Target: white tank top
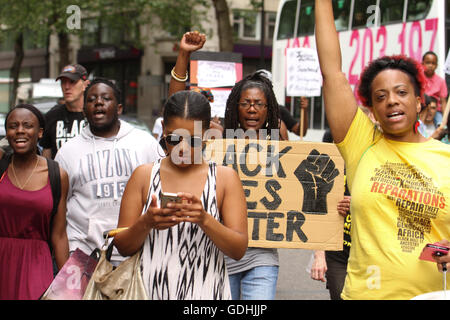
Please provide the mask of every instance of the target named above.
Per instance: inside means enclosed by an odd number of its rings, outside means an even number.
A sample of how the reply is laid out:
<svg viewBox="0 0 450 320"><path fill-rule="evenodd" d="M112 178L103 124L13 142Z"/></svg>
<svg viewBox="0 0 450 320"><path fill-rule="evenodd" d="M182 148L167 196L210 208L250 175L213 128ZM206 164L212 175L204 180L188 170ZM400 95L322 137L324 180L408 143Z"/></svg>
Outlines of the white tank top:
<svg viewBox="0 0 450 320"><path fill-rule="evenodd" d="M196 299L219 300L231 299L228 275L225 262L224 255L198 225L190 222L183 222L170 228L163 230L152 229L145 241L142 256L142 272L145 285L151 300L192 300ZM216 220L221 221L217 206L216 193L216 163L209 163L208 176L202 193L201 200L206 212L213 216ZM161 185L160 170L161 159L153 164L150 181L149 196L143 212L146 212L152 193L157 196L158 207L160 204Z"/></svg>

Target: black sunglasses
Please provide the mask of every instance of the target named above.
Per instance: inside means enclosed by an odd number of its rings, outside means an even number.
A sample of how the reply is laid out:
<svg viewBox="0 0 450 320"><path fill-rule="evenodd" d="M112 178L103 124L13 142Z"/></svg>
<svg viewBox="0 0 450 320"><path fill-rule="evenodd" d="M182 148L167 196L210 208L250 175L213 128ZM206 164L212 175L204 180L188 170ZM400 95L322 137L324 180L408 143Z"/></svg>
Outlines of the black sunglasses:
<svg viewBox="0 0 450 320"><path fill-rule="evenodd" d="M178 145L181 141L185 140L191 147L197 147L201 146L203 141L201 137L195 136L184 136L173 133L166 136L164 138L167 144L174 146Z"/></svg>

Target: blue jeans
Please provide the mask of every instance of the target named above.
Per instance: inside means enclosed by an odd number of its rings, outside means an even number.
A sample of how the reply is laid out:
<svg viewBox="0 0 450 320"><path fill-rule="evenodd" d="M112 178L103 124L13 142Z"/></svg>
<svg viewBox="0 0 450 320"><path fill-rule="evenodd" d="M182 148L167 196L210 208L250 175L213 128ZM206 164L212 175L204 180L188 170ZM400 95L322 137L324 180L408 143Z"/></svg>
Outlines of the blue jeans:
<svg viewBox="0 0 450 320"><path fill-rule="evenodd" d="M232 298L234 300L273 300L275 297L279 266L259 266L242 272L231 275L229 275L230 286Z"/></svg>

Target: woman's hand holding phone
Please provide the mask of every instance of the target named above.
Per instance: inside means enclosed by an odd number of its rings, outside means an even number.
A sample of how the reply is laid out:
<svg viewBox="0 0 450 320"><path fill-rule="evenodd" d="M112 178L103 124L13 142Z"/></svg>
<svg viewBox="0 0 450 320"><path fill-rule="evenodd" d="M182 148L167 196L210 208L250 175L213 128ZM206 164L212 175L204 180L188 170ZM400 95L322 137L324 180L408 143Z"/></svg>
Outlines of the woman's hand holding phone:
<svg viewBox="0 0 450 320"><path fill-rule="evenodd" d="M157 204L157 198L153 193L151 202L145 214L145 220L152 229L164 230L177 224L182 221L177 217L176 213L176 209L168 207L163 208L159 208Z"/></svg>
<svg viewBox="0 0 450 320"><path fill-rule="evenodd" d="M167 208L175 209L176 215L181 221L195 223L202 227L206 221L207 217L210 216L204 209L201 200L197 197L189 193L178 193L178 196L184 200L180 203L171 202L167 204Z"/></svg>
<svg viewBox="0 0 450 320"><path fill-rule="evenodd" d="M434 258L437 263L438 270L441 272L445 271L447 271L443 269L445 268L446 270L447 266L447 262L448 264L450 261L450 254L447 254L449 253L438 256L439 255L434 255ZM435 244L450 248L450 243L448 240L444 239Z"/></svg>
<svg viewBox="0 0 450 320"><path fill-rule="evenodd" d="M419 259L427 261L436 262L439 271L442 272L447 270L446 264L450 262L450 242L444 239L440 241L432 244L427 244L421 253Z"/></svg>

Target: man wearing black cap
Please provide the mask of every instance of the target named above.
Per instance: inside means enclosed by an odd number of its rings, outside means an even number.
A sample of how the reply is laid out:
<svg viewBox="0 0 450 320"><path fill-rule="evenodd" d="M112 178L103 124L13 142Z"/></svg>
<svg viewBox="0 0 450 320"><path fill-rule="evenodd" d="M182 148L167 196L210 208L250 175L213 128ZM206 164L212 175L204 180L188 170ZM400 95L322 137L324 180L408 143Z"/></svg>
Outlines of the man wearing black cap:
<svg viewBox="0 0 450 320"><path fill-rule="evenodd" d="M57 152L65 142L79 134L85 123L83 111L84 95L84 91L89 83L87 71L84 67L78 64L66 65L56 80L60 80L65 103L57 105L50 110L45 116L46 124L44 135L39 144L43 147L43 156L54 159Z"/></svg>

